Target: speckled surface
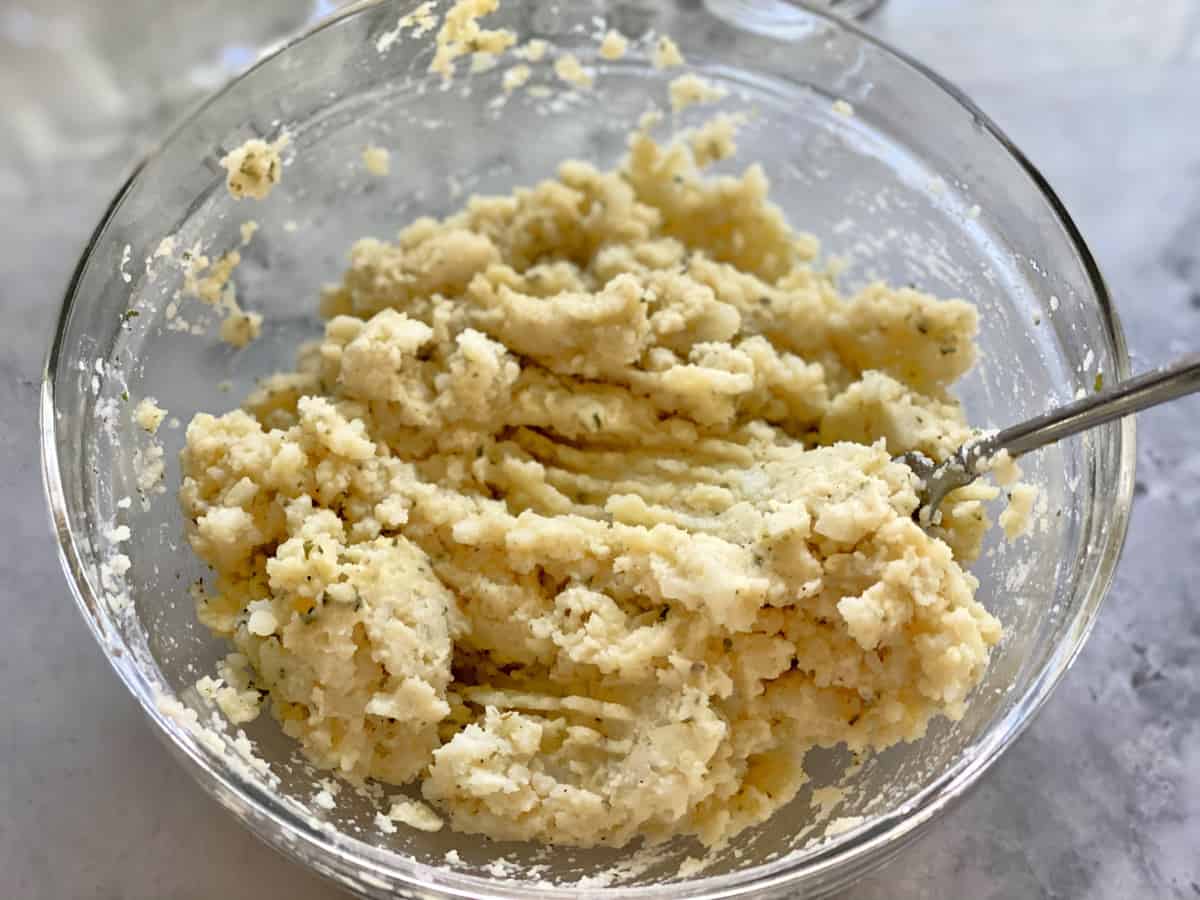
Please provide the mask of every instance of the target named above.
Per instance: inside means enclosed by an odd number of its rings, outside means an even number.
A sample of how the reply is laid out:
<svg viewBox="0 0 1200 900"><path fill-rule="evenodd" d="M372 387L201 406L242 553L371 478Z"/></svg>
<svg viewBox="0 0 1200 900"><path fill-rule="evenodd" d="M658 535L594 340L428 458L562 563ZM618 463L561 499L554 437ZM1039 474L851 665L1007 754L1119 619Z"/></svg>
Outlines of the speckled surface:
<svg viewBox="0 0 1200 900"><path fill-rule="evenodd" d="M334 889L260 845L202 792L167 755L103 659L67 596L43 510L35 440L36 382L60 294L85 238L130 163L182 104L248 57L250 45L300 24L314 10L308 0L278 3L25 0L0 0L0 217L0 305L7 324L0 338L0 497L6 510L0 566L7 616L0 634L0 896L28 898L236 898L250 896L248 882L275 887L268 895L303 900L336 896ZM1106 610L1082 656L1034 725L966 800L915 846L846 895L850 898L1200 898L1200 442L1199 396L1144 415L1139 423L1139 482L1129 539ZM1039 166L1071 210L1109 278L1139 368L1200 346L1200 0L1094 0L1082 5L1035 1L891 0L870 27L961 84ZM199 36L193 24L220 12L234 16L225 33ZM129 24L154 9L154 26Z"/></svg>

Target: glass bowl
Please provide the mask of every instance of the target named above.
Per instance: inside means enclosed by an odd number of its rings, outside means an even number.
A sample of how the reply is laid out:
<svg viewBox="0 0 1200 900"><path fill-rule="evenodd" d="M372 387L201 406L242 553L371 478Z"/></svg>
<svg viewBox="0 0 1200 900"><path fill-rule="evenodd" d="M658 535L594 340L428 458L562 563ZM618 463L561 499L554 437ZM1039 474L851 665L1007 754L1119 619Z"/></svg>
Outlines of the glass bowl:
<svg viewBox="0 0 1200 900"><path fill-rule="evenodd" d="M520 91L498 106L503 67L459 76L448 91L427 71L432 38L390 37L411 3L379 2L348 8L261 62L194 113L133 174L101 221L71 282L49 355L42 393L41 428L45 483L65 571L80 609L116 671L184 765L214 796L267 842L362 895L519 897L606 894L643 897L808 896L841 887L902 847L967 790L1027 725L1079 651L1095 619L1122 545L1131 503L1134 461L1133 420L1099 429L1032 456L1025 467L1048 504L1038 530L1012 547L993 540L976 566L982 600L1006 625L1006 635L962 722L935 721L926 739L878 754L851 779L833 830L813 825L812 790L829 782L845 761L836 751L811 755L813 782L795 801L697 871L678 873L697 846L682 839L636 859L616 851L554 851L443 832L377 831L371 803L345 790L331 813L313 803L315 774L267 715L246 728L261 767L194 686L227 650L197 623L187 586L205 573L187 546L174 493L184 423L194 412L230 410L262 375L290 367L297 344L320 333L316 286L338 278L353 238L389 235L420 214L446 215L474 192L501 192L546 176L566 157L614 164L635 121L681 70L656 71L648 61L654 33L674 36L694 70L730 89L724 108L753 109L731 167L760 161L793 225L821 236L827 256L841 258L845 290L877 277L974 302L981 312L981 362L959 387L973 424L1000 427L1128 372L1126 349L1107 291L1081 236L1043 179L988 119L942 79L842 21L791 3L508 0L487 22L551 44L530 81L553 91ZM267 317L263 337L241 352L219 342L211 315L194 300L177 300L180 267L156 252L165 236L213 255L241 245L240 226L250 218L259 222L236 276L241 303ZM275 137L285 128L291 137L283 181L264 202L234 201L225 189L220 157L252 136ZM569 50L598 75L592 92L561 94L551 64ZM153 442L131 419L134 403L152 395L171 415ZM634 39L630 55L616 62L599 58L597 36L611 26ZM391 176L369 176L360 157L367 142L391 150ZM138 480L155 461L154 443L165 448L163 490L140 496ZM712 110L688 110L677 124L693 124Z"/></svg>

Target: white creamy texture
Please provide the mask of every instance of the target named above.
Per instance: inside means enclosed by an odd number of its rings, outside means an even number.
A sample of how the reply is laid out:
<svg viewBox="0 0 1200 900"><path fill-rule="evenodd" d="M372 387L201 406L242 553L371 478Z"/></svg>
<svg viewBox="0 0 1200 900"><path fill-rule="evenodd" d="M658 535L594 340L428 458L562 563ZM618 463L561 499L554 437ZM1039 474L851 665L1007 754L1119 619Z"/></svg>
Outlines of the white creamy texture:
<svg viewBox="0 0 1200 900"><path fill-rule="evenodd" d="M971 434L949 387L974 362L974 308L877 283L846 299L811 263L812 243L791 230L769 200L763 170L705 180L696 164L713 158L691 139L663 148L639 132L621 171L605 172L567 161L554 179L505 197L473 197L462 214L414 222L393 242L359 240L341 284L323 293L324 339L300 352L296 371L271 377L235 413L196 416L188 428L180 496L193 549L216 570L213 590L197 592L200 621L233 642L282 725L316 763L352 778L418 785L437 817L459 831L582 846L692 834L713 845L770 816L805 783L804 754L813 746L880 748L922 736L932 716L960 717L1002 628L973 598L977 582L962 567L978 553L993 489L977 483L948 497L938 529L915 525L916 478L890 457L913 448L942 459Z"/></svg>

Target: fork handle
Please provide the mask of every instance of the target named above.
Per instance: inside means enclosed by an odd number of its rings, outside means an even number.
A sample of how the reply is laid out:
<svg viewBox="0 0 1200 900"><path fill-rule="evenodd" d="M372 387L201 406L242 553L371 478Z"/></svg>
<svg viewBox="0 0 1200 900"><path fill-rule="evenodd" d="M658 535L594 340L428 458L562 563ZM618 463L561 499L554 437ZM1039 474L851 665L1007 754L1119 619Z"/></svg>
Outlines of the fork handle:
<svg viewBox="0 0 1200 900"><path fill-rule="evenodd" d="M1126 380L1111 388L1080 399L1039 416L1005 429L972 445L971 455L977 459L989 457L1002 450L1007 450L1010 457L1014 458L1088 429L1200 390L1200 352L1185 355L1173 363Z"/></svg>

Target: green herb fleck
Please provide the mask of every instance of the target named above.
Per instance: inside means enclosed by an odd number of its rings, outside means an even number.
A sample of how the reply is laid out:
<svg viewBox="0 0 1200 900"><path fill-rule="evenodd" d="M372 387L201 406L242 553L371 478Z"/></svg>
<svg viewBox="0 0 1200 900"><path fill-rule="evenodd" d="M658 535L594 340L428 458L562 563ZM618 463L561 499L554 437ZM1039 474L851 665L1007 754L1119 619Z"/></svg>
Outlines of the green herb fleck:
<svg viewBox="0 0 1200 900"><path fill-rule="evenodd" d="M121 396L122 401L127 402L130 400L130 396L127 390L123 390Z"/></svg>
<svg viewBox="0 0 1200 900"><path fill-rule="evenodd" d="M1094 381L1094 391L1099 392L1103 390L1104 383L1103 372L1097 372Z"/></svg>

